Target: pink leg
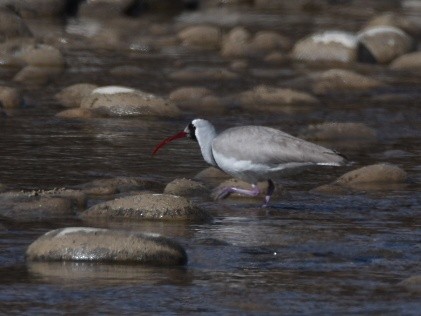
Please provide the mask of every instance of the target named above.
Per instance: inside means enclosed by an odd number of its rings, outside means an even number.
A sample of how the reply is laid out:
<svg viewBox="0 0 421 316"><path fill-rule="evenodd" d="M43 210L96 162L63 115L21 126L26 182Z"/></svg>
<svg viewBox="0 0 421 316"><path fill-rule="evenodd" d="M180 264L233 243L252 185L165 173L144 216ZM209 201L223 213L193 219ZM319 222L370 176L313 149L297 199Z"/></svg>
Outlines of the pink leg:
<svg viewBox="0 0 421 316"><path fill-rule="evenodd" d="M223 199L227 198L230 194L235 193L237 193L250 196L256 196L260 194L260 190L259 189L256 185L252 185L252 189L250 190L233 187L224 187L218 190L214 193L215 199Z"/></svg>

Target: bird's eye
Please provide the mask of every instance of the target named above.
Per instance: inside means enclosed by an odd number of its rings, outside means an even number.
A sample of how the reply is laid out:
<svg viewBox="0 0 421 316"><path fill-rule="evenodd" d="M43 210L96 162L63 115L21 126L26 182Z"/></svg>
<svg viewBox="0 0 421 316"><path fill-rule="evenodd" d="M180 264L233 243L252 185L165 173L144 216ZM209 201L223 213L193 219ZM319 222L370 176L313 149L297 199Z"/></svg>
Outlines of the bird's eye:
<svg viewBox="0 0 421 316"><path fill-rule="evenodd" d="M189 137L193 140L197 141L196 134L196 128L191 122L188 126L189 133Z"/></svg>

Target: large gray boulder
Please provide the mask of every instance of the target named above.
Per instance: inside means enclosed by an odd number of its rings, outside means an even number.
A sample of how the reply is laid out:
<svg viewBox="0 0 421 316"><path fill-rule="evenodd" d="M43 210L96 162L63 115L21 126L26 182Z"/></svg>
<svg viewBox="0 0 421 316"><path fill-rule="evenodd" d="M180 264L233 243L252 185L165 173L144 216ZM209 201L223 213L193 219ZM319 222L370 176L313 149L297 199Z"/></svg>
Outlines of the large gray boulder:
<svg viewBox="0 0 421 316"><path fill-rule="evenodd" d="M134 263L166 266L171 265L182 265L187 263L187 256L185 251L181 245L176 242L158 235L125 231L104 229L83 227L68 227L47 232L32 243L28 248L26 252L27 259L31 261L83 261L113 263Z"/></svg>

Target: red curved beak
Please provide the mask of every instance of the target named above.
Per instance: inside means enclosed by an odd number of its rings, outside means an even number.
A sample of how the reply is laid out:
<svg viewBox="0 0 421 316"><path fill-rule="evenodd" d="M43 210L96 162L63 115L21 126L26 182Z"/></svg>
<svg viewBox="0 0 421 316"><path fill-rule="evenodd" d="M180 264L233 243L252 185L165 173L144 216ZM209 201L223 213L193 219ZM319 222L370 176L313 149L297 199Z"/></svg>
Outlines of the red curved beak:
<svg viewBox="0 0 421 316"><path fill-rule="evenodd" d="M158 144L154 149L152 153L152 155L155 155L161 147L162 147L172 141L176 139L183 138L187 136L188 134L187 132L183 131L180 132L172 136L167 138Z"/></svg>

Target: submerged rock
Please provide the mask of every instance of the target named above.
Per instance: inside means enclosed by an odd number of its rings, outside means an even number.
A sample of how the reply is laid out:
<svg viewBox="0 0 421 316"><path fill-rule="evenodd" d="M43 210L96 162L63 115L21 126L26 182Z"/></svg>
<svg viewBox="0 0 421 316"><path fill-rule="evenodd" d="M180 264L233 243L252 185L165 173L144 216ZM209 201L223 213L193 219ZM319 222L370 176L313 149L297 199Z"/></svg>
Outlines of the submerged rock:
<svg viewBox="0 0 421 316"><path fill-rule="evenodd" d="M411 292L417 293L421 293L421 275L414 275L405 279L397 284L398 286L403 287L407 290Z"/></svg>
<svg viewBox="0 0 421 316"><path fill-rule="evenodd" d="M41 220L74 215L74 212L71 199L63 196L49 196L35 191L33 192L20 192L12 191L10 192L5 192L0 194L0 216L14 220L20 221Z"/></svg>
<svg viewBox="0 0 421 316"><path fill-rule="evenodd" d="M27 259L31 261L83 261L113 263L133 263L168 266L169 265L182 265L187 263L187 256L185 251L181 245L174 241L158 235L115 230L83 227L68 227L47 232L32 243L28 248L26 252Z"/></svg>
<svg viewBox="0 0 421 316"><path fill-rule="evenodd" d="M64 71L61 67L50 67L30 66L26 66L14 76L13 81L24 83L26 84L43 85L54 79L56 77Z"/></svg>
<svg viewBox="0 0 421 316"><path fill-rule="evenodd" d="M64 110L56 114L56 118L57 117L65 119L86 119L93 118L96 116L94 112L89 110L78 108L74 108L70 109Z"/></svg>
<svg viewBox="0 0 421 316"><path fill-rule="evenodd" d="M186 221L201 222L208 221L212 218L206 211L199 208L183 197L166 194L141 194L128 196L101 203L93 206L81 214L83 219L99 219L103 218L112 219L143 220Z"/></svg>
<svg viewBox="0 0 421 316"><path fill-rule="evenodd" d="M203 195L207 193L208 191L206 187L201 183L200 182L189 179L181 178L183 179L176 179L167 184L167 185L164 190L165 195L166 194L170 194L182 196L192 196Z"/></svg>

